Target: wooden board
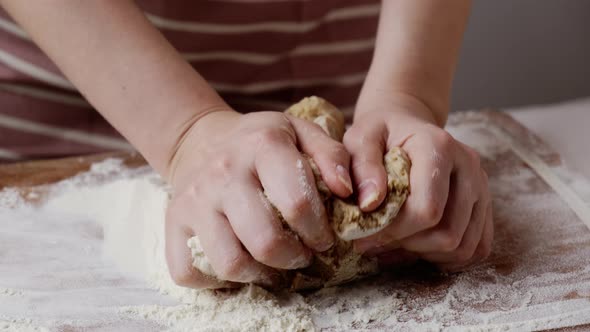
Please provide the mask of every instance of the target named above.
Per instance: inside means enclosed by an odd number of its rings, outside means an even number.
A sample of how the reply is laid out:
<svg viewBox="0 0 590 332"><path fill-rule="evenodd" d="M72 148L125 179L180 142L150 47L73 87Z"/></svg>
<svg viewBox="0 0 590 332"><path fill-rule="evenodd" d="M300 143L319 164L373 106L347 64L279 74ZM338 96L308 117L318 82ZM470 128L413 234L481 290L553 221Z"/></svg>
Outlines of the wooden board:
<svg viewBox="0 0 590 332"><path fill-rule="evenodd" d="M485 138L490 146L482 145L478 147L483 156L482 163L488 173L494 198L494 211L496 226L496 236L494 252L488 261L463 274L453 275L440 275L424 266L419 266L409 269L389 271L380 277L351 287L382 290L383 296L398 296L408 307L399 310L400 319L414 320L427 319L420 315L444 301L454 301L448 312L449 317L437 316L443 326L469 325L470 321L463 313L472 309L488 320L488 325L501 328L501 322L510 320L514 312L520 314L528 312L541 322L535 329L543 329L542 317L534 312L551 308L558 310L573 310L563 303L578 303L584 314L590 314L590 303L582 302L590 298L590 275L586 267L590 265L590 232L568 207L567 203L509 148L497 146L498 139L490 127L500 129L532 151L551 167L558 168L562 165L559 155L509 116L501 112L486 111L482 112L455 114L449 120L450 131L469 145L472 137ZM0 166L0 187L16 187L26 191L35 186L49 184L72 176L89 168L92 163L110 157L122 158L132 168L146 163L136 154L113 153L102 155L4 165ZM306 294L306 300L321 308L329 296L321 293ZM590 325L562 323L561 330L582 331L590 329ZM363 328L374 330L390 330L394 327L368 322ZM468 289L470 294L457 294L457 286L472 283L474 289ZM342 296L352 292L353 288L341 288ZM333 327L325 326L325 331L333 331ZM477 295L480 287L483 295ZM403 326L401 321L395 326ZM341 310L354 310L354 307Z"/></svg>
<svg viewBox="0 0 590 332"><path fill-rule="evenodd" d="M55 159L5 164L0 164L0 189L7 187L30 187L54 183L77 174L88 170L93 163L109 158L119 158L124 160L125 165L132 167L137 167L146 164L145 160L138 153L130 152L114 152L108 153L59 159Z"/></svg>

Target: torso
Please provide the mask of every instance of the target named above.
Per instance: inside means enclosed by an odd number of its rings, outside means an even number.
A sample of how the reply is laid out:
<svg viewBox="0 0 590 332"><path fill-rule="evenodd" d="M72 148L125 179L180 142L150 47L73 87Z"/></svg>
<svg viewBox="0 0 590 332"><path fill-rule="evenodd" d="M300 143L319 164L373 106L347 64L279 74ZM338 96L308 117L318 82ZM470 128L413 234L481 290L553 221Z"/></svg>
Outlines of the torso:
<svg viewBox="0 0 590 332"><path fill-rule="evenodd" d="M376 0L308 0L290 1L220 0L216 1L162 0L137 0L138 4L167 38L228 102L241 111L281 109L305 96L316 95L324 97L347 111L349 116L371 60L380 2ZM0 160L60 156L118 149L120 137L75 91L55 66L4 13L0 13ZM72 131L74 135L59 135L64 130Z"/></svg>

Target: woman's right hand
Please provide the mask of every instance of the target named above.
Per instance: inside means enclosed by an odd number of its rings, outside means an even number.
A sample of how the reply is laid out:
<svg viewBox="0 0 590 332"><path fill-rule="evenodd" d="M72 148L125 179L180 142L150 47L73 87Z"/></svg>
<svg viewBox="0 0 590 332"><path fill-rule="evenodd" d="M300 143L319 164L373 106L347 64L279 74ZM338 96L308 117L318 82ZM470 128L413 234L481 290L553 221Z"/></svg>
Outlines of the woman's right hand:
<svg viewBox="0 0 590 332"><path fill-rule="evenodd" d="M228 285L219 280L243 283L255 283L271 286L279 280L275 269L295 269L307 266L312 259L312 250L320 252L329 249L334 244L334 236L318 193L310 166L302 152L313 158L330 190L338 196L345 197L353 193L349 171L350 157L342 144L332 139L317 125L276 112L260 112L243 115L233 111L220 111L205 115L182 136L171 162L168 176L173 192L166 219L166 256L172 279L181 286L196 288L216 288ZM186 241L193 236L197 236L217 278L212 278L193 268L191 253ZM283 226L275 210L280 212L291 231Z"/></svg>

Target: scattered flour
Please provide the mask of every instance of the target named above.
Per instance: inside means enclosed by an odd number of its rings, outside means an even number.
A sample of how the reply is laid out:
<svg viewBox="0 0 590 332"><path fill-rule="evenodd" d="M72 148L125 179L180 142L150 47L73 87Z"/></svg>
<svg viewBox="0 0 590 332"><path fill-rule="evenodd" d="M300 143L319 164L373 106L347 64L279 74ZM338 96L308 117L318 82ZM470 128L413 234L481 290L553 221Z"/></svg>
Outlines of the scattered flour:
<svg viewBox="0 0 590 332"><path fill-rule="evenodd" d="M32 319L18 319L4 320L0 317L0 331L7 332L49 332L50 330L46 328L42 327L36 326Z"/></svg>
<svg viewBox="0 0 590 332"><path fill-rule="evenodd" d="M215 292L207 291L193 292L190 303L181 305L168 307L148 305L136 306L122 309L123 312L144 317L148 319L154 319L175 331L306 331L315 330L311 317L311 309L304 301L302 297L297 295L277 297L256 286L248 286L238 291ZM186 295L182 295L184 299L188 299Z"/></svg>
<svg viewBox="0 0 590 332"><path fill-rule="evenodd" d="M25 205L25 201L22 197L20 192L14 188L5 188L0 191L0 208L13 209L19 208Z"/></svg>
<svg viewBox="0 0 590 332"><path fill-rule="evenodd" d="M93 165L90 171L50 187L51 196L41 205L28 205L17 190L9 189L0 190L0 289L0 331L59 331L93 329L108 331L130 330L153 331L345 331L353 330L434 331L529 331L564 327L590 323L590 233L544 183L528 169L500 169L490 175L491 188L495 198L496 242L493 255L489 260L462 274L440 275L423 266L391 271L377 277L347 285L304 294L271 294L256 286L226 291L191 290L175 286L166 270L164 251L164 216L168 194L160 179L147 168L128 170L116 159ZM463 128L461 135L468 137L478 150L490 144L477 126L473 133ZM590 200L590 185L573 177L569 181ZM506 154L506 150L498 149L486 157L488 163L496 162L492 157Z"/></svg>
<svg viewBox="0 0 590 332"><path fill-rule="evenodd" d="M187 241L187 246L191 251L191 256L193 257L193 261L192 265L198 270L206 275L215 277L216 275L208 259L205 254L203 249L197 236L194 236Z"/></svg>
<svg viewBox="0 0 590 332"><path fill-rule="evenodd" d="M0 296L21 296L23 295L23 291L18 289L4 288L0 288Z"/></svg>
<svg viewBox="0 0 590 332"><path fill-rule="evenodd" d="M238 291L226 291L192 290L175 285L167 272L164 250L164 216L169 195L158 177L144 168L124 177L120 176L100 186L80 186L77 178L59 184L55 196L44 204L42 211L49 213L66 210L68 214L82 218L91 218L102 225L104 241L104 255L107 260L115 263L120 270L138 279L143 279L152 287L180 301L178 305L154 305L124 306L118 309L118 313L131 317L142 317L153 321L174 331L308 331L313 330L311 308L300 295L276 296L254 285ZM93 182L92 171L79 177L86 184ZM106 172L99 163L93 168L101 178ZM106 170L111 173L113 161L108 161Z"/></svg>

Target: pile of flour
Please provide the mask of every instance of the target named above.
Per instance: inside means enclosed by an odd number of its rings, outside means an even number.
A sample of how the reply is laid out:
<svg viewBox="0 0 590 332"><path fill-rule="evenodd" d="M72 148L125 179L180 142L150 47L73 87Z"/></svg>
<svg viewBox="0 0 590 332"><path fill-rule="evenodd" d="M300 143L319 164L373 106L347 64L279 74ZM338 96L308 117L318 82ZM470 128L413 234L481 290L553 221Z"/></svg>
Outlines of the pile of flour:
<svg viewBox="0 0 590 332"><path fill-rule="evenodd" d="M121 313L153 320L176 331L241 331L245 330L268 331L306 331L313 330L311 315L312 308L299 295L271 294L259 287L249 286L239 290L224 291L196 290L180 287L174 284L168 273L164 253L164 219L168 196L165 186L158 177L147 168L126 172L119 168L125 174L102 185L93 185L90 176L76 178L63 182L53 192L54 197L44 204L43 210L52 211L67 209L69 213L91 217L102 225L104 241L104 258L113 262L126 274L145 281L152 287L183 302L177 306L145 305L118 308ZM106 174L117 164L118 160L108 160L99 164L95 164L89 174Z"/></svg>

